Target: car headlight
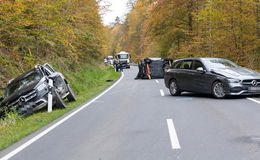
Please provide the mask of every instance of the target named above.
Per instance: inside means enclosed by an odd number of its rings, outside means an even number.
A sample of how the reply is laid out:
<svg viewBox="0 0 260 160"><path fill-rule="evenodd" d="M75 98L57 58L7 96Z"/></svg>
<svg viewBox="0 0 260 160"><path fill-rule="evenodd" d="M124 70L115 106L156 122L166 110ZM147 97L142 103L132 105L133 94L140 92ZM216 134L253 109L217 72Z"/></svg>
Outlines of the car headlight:
<svg viewBox="0 0 260 160"><path fill-rule="evenodd" d="M242 81L238 79L229 79L227 80L231 83L240 83Z"/></svg>
<svg viewBox="0 0 260 160"><path fill-rule="evenodd" d="M47 85L44 83L43 83L37 87L38 92L39 91L41 91L46 88L47 88Z"/></svg>

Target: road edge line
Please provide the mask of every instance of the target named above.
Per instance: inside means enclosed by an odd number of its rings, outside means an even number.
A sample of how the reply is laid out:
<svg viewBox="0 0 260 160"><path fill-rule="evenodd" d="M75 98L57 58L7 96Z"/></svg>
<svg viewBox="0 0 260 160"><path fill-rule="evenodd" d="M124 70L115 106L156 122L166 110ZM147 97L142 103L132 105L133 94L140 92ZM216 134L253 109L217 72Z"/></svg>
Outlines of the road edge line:
<svg viewBox="0 0 260 160"><path fill-rule="evenodd" d="M26 148L30 145L35 142L42 137L47 134L54 129L69 119L75 115L79 112L87 107L95 101L104 95L118 84L124 77L124 73L122 71L120 77L117 81L104 91L94 98L79 108L74 111L57 122L46 129L29 140L18 147L1 158L0 159L1 160L7 160L9 159Z"/></svg>

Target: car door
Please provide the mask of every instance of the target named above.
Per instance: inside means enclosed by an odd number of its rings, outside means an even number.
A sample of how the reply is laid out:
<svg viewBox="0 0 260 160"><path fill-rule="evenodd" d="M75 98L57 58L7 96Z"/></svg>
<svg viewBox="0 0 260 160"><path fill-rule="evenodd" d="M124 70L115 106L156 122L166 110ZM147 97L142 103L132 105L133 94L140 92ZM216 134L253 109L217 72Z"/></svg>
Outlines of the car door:
<svg viewBox="0 0 260 160"><path fill-rule="evenodd" d="M191 89L195 92L206 93L210 93L211 91L211 74L208 73L205 67L202 62L198 60L194 60L193 62L192 71L192 77L193 81L192 82ZM198 69L200 68L204 69L202 70Z"/></svg>
<svg viewBox="0 0 260 160"><path fill-rule="evenodd" d="M185 60L179 65L178 70L178 78L177 82L181 90L190 91L192 82L192 60Z"/></svg>

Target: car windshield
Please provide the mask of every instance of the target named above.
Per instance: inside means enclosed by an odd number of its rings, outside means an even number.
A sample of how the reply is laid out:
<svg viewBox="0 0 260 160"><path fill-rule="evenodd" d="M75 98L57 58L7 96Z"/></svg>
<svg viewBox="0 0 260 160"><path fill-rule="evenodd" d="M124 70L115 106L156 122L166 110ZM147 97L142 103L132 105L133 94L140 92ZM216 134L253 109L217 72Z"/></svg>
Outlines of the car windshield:
<svg viewBox="0 0 260 160"><path fill-rule="evenodd" d="M6 97L11 95L12 94L25 88L34 83L35 83L39 82L42 77L42 75L39 71L35 70L34 70L30 72L25 75L19 79L17 80L15 80L8 85L5 91L5 95Z"/></svg>
<svg viewBox="0 0 260 160"><path fill-rule="evenodd" d="M213 69L217 69L232 68L236 68L239 66L234 63L228 60L224 59L208 59L203 61L206 63L204 64L208 67L206 68Z"/></svg>
<svg viewBox="0 0 260 160"><path fill-rule="evenodd" d="M118 57L120 59L128 59L128 54L119 54Z"/></svg>

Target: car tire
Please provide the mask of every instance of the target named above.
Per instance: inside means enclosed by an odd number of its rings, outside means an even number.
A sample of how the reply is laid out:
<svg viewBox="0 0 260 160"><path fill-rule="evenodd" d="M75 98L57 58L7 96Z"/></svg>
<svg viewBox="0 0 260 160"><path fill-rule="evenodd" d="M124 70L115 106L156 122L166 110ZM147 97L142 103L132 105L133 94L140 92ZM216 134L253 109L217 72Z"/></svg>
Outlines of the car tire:
<svg viewBox="0 0 260 160"><path fill-rule="evenodd" d="M178 86L177 81L173 79L173 80L170 81L169 87L169 91L172 96L177 96L181 94L181 92Z"/></svg>
<svg viewBox="0 0 260 160"><path fill-rule="evenodd" d="M212 88L212 93L214 97L218 99L225 98L226 96L226 95L223 83L219 81L217 81L213 83Z"/></svg>
<svg viewBox="0 0 260 160"><path fill-rule="evenodd" d="M61 97L57 92L55 88L52 89L53 100L55 104L56 107L61 108L66 108L66 105L64 101Z"/></svg>
<svg viewBox="0 0 260 160"><path fill-rule="evenodd" d="M69 102L76 101L76 96L74 92L70 86L71 85L67 84L69 94L68 94L67 98Z"/></svg>

